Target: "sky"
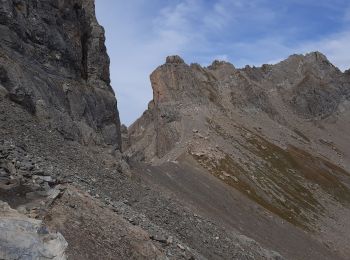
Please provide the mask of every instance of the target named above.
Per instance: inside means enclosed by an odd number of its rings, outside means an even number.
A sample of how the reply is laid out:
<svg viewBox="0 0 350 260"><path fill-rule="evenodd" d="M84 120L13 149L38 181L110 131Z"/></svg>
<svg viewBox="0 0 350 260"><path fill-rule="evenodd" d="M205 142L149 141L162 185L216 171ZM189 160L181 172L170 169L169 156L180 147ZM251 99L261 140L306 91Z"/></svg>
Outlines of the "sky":
<svg viewBox="0 0 350 260"><path fill-rule="evenodd" d="M100 24L105 28L107 50L111 60L111 66L110 70L112 86L116 93L121 122L128 126L136 120L146 110L148 103L152 98L152 89L150 84L149 75L159 66L165 62L166 56L178 54L188 63L198 63L204 66L211 64L213 60L222 60L229 61L237 67L248 65L274 64L295 53L305 53L318 50L325 54L331 62L342 70L350 69L350 0L189 0L95 0L97 18Z"/></svg>

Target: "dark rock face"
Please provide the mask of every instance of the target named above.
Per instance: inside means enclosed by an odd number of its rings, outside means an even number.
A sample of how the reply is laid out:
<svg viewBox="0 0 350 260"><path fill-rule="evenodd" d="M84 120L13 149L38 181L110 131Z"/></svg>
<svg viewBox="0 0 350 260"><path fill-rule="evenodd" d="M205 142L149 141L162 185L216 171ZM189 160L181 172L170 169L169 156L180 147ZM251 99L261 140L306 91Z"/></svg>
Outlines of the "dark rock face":
<svg viewBox="0 0 350 260"><path fill-rule="evenodd" d="M67 139L76 140L86 144L117 144L119 149L121 140L119 117L114 94L110 85L109 72L109 60L104 43L104 30L97 22L95 15L93 0L84 1L80 0L53 0L47 1L25 0L6 0L1 2L0 11L0 85L8 91L8 98L21 105L32 114L45 121L64 135Z"/></svg>
<svg viewBox="0 0 350 260"><path fill-rule="evenodd" d="M307 76L299 83L294 95L291 100L291 104L294 108L297 113L302 116L308 118L313 118L317 117L324 118L332 114L336 109L341 100L341 96L335 88L329 88L329 85L326 84L319 79L311 76Z"/></svg>
<svg viewBox="0 0 350 260"><path fill-rule="evenodd" d="M286 60L272 67L269 74L275 74L268 79L274 82L279 76L288 79L290 85L286 90L284 95L285 99L299 116L305 119L323 119L329 117L338 109L338 105L343 101L348 99L350 82L345 73L342 73L339 69L332 65L324 55L318 52L314 52L304 56L300 55L292 55Z"/></svg>

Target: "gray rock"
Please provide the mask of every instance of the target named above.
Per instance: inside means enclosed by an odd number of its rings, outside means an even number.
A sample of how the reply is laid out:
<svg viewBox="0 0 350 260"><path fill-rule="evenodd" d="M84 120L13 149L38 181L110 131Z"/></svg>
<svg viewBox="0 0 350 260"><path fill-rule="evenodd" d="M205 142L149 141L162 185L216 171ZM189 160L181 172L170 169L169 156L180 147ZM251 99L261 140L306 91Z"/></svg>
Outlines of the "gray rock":
<svg viewBox="0 0 350 260"><path fill-rule="evenodd" d="M0 259L40 259L44 260L47 259L62 260L66 259L65 252L68 244L60 233L51 233L43 226L41 221L39 220L29 218L10 208L8 204L0 201Z"/></svg>
<svg viewBox="0 0 350 260"><path fill-rule="evenodd" d="M8 93L7 89L0 84L0 97L7 97Z"/></svg>
<svg viewBox="0 0 350 260"><path fill-rule="evenodd" d="M7 96L13 101L21 105L28 111L44 121L49 120L51 125L59 131L66 139L75 140L88 144L117 144L121 149L120 123L114 93L110 85L109 70L109 59L106 52L104 32L103 28L97 23L93 0L83 1L51 1L18 1L6 0L1 2L0 13L0 96Z"/></svg>

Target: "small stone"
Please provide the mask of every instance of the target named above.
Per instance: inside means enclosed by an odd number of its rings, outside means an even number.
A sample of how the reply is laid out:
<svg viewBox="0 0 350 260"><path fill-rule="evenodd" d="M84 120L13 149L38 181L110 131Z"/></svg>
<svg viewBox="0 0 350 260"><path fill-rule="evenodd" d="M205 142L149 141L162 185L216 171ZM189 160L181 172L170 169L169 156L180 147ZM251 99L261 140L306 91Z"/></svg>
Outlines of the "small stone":
<svg viewBox="0 0 350 260"><path fill-rule="evenodd" d="M238 178L234 176L230 176L230 178L232 178L235 182L239 182L239 179Z"/></svg>
<svg viewBox="0 0 350 260"><path fill-rule="evenodd" d="M6 90L0 83L0 97L6 97L8 94L7 88Z"/></svg>
<svg viewBox="0 0 350 260"><path fill-rule="evenodd" d="M53 182L54 182L53 178L50 176L38 176L36 177L46 182L52 183Z"/></svg>
<svg viewBox="0 0 350 260"><path fill-rule="evenodd" d="M182 249L180 250L185 250L185 247L180 244L177 244L178 248Z"/></svg>
<svg viewBox="0 0 350 260"><path fill-rule="evenodd" d="M129 221L131 224L135 225L139 225L139 221L138 220L134 218L130 218Z"/></svg>
<svg viewBox="0 0 350 260"><path fill-rule="evenodd" d="M173 243L173 237L171 236L169 236L166 241L167 244L169 245Z"/></svg>
<svg viewBox="0 0 350 260"><path fill-rule="evenodd" d="M226 173L228 172L222 171L223 176L228 177L230 177L230 174Z"/></svg>

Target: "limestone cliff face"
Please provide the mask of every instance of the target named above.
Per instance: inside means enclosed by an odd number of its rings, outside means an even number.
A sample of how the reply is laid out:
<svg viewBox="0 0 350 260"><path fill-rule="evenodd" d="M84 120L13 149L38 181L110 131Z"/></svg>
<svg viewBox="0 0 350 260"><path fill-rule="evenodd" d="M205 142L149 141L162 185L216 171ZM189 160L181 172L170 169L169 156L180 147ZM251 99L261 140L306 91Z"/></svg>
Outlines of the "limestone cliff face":
<svg viewBox="0 0 350 260"><path fill-rule="evenodd" d="M115 144L120 148L120 123L114 94L110 85L109 70L109 59L106 52L104 33L103 29L96 20L93 0L51 0L47 1L27 0L6 0L1 2L0 11L0 87L12 101L20 104L37 117L46 122L63 134L68 139L75 140L88 144Z"/></svg>
<svg viewBox="0 0 350 260"><path fill-rule="evenodd" d="M167 58L166 63L153 72L150 76L153 90L154 100L153 115L155 123L154 127L156 136L155 152L157 156L161 157L167 153L179 141L181 128L181 115L179 112L179 108L184 104L188 102L194 103L203 99L200 89L201 87L201 83L186 63L178 56L172 56Z"/></svg>
<svg viewBox="0 0 350 260"><path fill-rule="evenodd" d="M150 77L152 85L154 99L150 103L148 109L141 118L134 123L129 129L130 141L132 145L140 146L139 148L134 147L135 155L143 157L151 158L155 156L161 158L171 150L180 141L182 128L182 119L186 110L203 105L209 105L210 102L217 98L216 90L212 85L214 77L198 65L195 64L190 66L185 63L179 56L168 56L165 64L159 67L152 73ZM152 135L152 130L155 135L151 138L142 138L143 135L148 136ZM143 149L148 150L141 156ZM145 142L137 142L141 139L145 140ZM142 148L141 146L147 146Z"/></svg>

